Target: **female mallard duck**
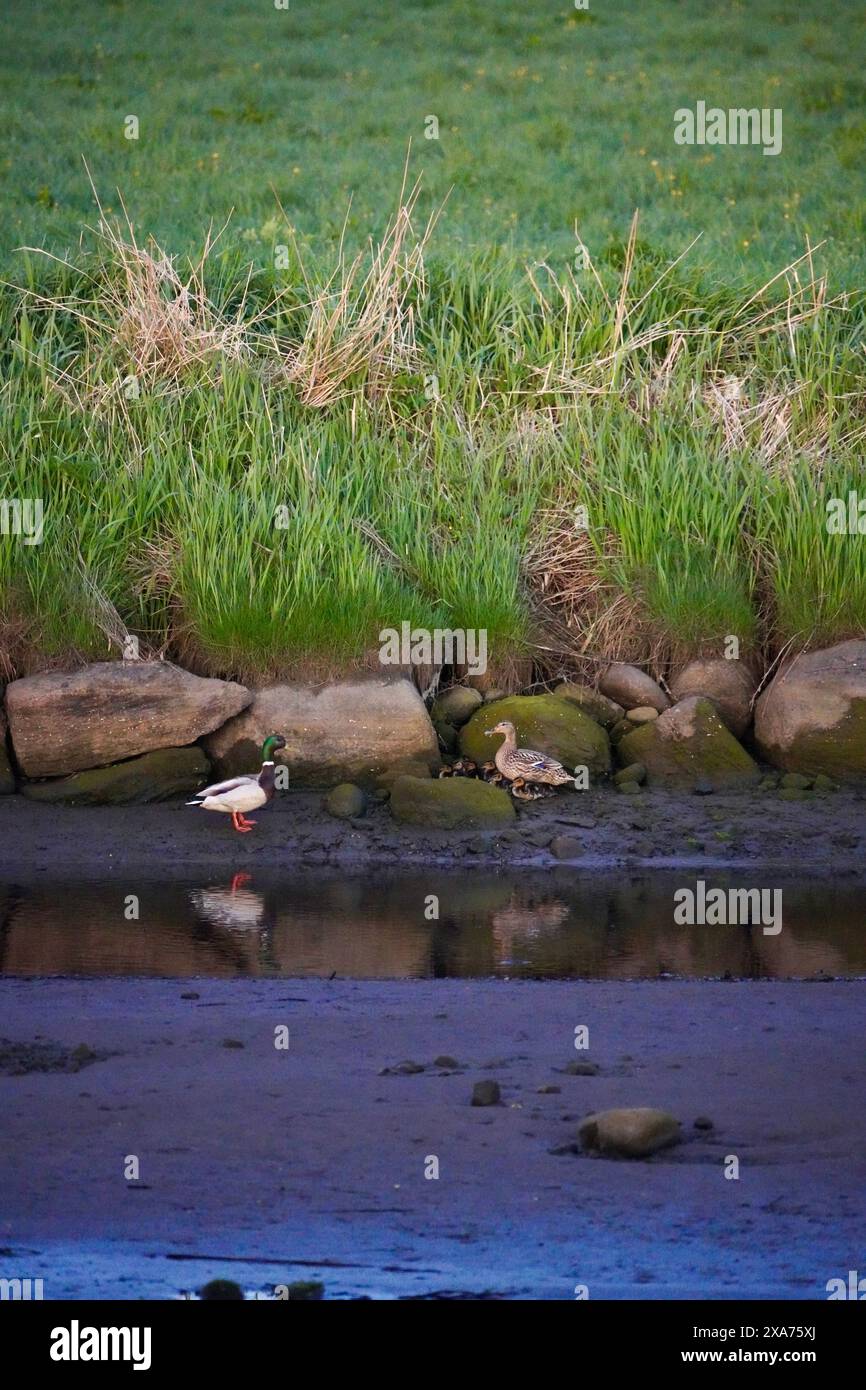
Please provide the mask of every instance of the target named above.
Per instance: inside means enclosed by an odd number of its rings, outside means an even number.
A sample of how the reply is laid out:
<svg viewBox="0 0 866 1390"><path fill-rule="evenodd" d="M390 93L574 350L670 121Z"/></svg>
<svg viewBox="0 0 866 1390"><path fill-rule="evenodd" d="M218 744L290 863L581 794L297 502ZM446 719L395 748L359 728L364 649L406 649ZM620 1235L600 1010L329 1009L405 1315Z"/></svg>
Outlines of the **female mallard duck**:
<svg viewBox="0 0 866 1390"><path fill-rule="evenodd" d="M541 753L517 747L515 726L509 721L501 721L492 729L485 732L489 735L500 733L504 735L504 740L497 750L495 756L496 767L509 782L528 783L542 783L554 786L575 783L575 777L569 774L559 762Z"/></svg>
<svg viewBox="0 0 866 1390"><path fill-rule="evenodd" d="M196 799L187 803L208 810L231 814L234 828L242 834L254 829L255 822L247 820L245 813L262 807L274 798L275 778L273 755L275 749L283 748L287 745L283 736L271 735L265 740L262 750L262 766L259 773L240 776L210 786L197 793Z"/></svg>

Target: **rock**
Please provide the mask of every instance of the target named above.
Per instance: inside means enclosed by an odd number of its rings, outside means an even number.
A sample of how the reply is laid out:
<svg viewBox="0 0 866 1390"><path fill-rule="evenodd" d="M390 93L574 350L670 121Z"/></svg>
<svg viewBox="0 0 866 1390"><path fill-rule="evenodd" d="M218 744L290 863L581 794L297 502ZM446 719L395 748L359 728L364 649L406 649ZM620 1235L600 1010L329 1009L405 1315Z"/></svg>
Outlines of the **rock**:
<svg viewBox="0 0 866 1390"><path fill-rule="evenodd" d="M646 778L646 767L641 763L633 763L615 773L613 779L615 784L619 786L627 782L632 782L640 784L644 782Z"/></svg>
<svg viewBox="0 0 866 1390"><path fill-rule="evenodd" d="M457 728L465 724L482 703L482 696L478 690L465 686L453 686L438 695L434 701L430 712L434 725L441 720Z"/></svg>
<svg viewBox="0 0 866 1390"><path fill-rule="evenodd" d="M422 1073L425 1069L423 1065L408 1059L395 1065L395 1066L386 1070L393 1074L410 1075L414 1075Z"/></svg>
<svg viewBox="0 0 866 1390"><path fill-rule="evenodd" d="M612 745L616 747L623 736L629 733L633 732L634 726L628 719L622 718L610 731L610 737Z"/></svg>
<svg viewBox="0 0 866 1390"><path fill-rule="evenodd" d="M641 783L632 779L627 779L617 783L617 789L620 794L632 796L640 794L642 791Z"/></svg>
<svg viewBox="0 0 866 1390"><path fill-rule="evenodd" d="M385 790L390 796L390 789L397 778L406 776L429 780L432 775L428 763L409 760L398 763L381 774L375 779L378 790Z"/></svg>
<svg viewBox="0 0 866 1390"><path fill-rule="evenodd" d="M225 1279L216 1279L211 1281L199 1290L199 1297L204 1301L244 1301L244 1293L238 1284L233 1281Z"/></svg>
<svg viewBox="0 0 866 1390"><path fill-rule="evenodd" d="M866 640L857 639L798 656L779 672L758 700L755 715L755 739L760 755L775 767L813 776L822 772L845 783L866 779Z"/></svg>
<svg viewBox="0 0 866 1390"><path fill-rule="evenodd" d="M321 1281L305 1280L301 1281L295 1281L285 1286L280 1286L285 1288L287 1301L318 1301L324 1299L324 1285Z"/></svg>
<svg viewBox="0 0 866 1390"><path fill-rule="evenodd" d="M350 783L341 783L329 792L324 801L325 808L332 816L343 819L352 819L363 815L366 808L366 798L362 789L354 784Z"/></svg>
<svg viewBox="0 0 866 1390"><path fill-rule="evenodd" d="M400 822L425 826L432 829L498 829L512 825L517 817L510 796L505 791L477 779L464 778L428 779L400 776L392 784L390 806L395 819Z"/></svg>
<svg viewBox="0 0 866 1390"><path fill-rule="evenodd" d="M561 1086L550 1084L545 1084L537 1088L537 1094L561 1094Z"/></svg>
<svg viewBox="0 0 866 1390"><path fill-rule="evenodd" d="M545 848L549 845L553 837L553 832L550 828L540 827L529 831L523 837L526 843L538 848Z"/></svg>
<svg viewBox="0 0 866 1390"><path fill-rule="evenodd" d="M714 1123L708 1116L700 1116L695 1118L693 1125L695 1129L702 1131L710 1131L714 1129Z"/></svg>
<svg viewBox="0 0 866 1390"><path fill-rule="evenodd" d="M455 1070L459 1068L459 1062L454 1058L446 1054L435 1057L433 1065L442 1069L451 1070Z"/></svg>
<svg viewBox="0 0 866 1390"><path fill-rule="evenodd" d="M587 1061L572 1061L567 1063L564 1069L565 1073L570 1075L587 1076L594 1076L599 1074L600 1070L599 1064Z"/></svg>
<svg viewBox="0 0 866 1390"><path fill-rule="evenodd" d="M720 658L708 658L691 661L671 683L671 693L676 702L693 695L702 695L712 700L723 722L735 737L741 738L751 723L752 714L751 705L756 686L754 675L747 664L739 660Z"/></svg>
<svg viewBox="0 0 866 1390"><path fill-rule="evenodd" d="M506 697L506 692L495 687L492 687L482 694L484 703L494 703Z"/></svg>
<svg viewBox="0 0 866 1390"><path fill-rule="evenodd" d="M702 796L711 795L715 789L713 784L709 779L703 778L698 778L695 782L693 788L694 795Z"/></svg>
<svg viewBox="0 0 866 1390"><path fill-rule="evenodd" d="M277 756L288 765L291 787L329 787L345 781L369 786L395 765L418 762L428 771L440 763L436 735L423 702L414 685L405 678L367 677L338 682L319 689L298 685L275 685L258 690L248 708L205 742L220 777L232 776L258 766L261 745L268 732L280 732L288 744Z"/></svg>
<svg viewBox="0 0 866 1390"><path fill-rule="evenodd" d="M195 745L191 747L162 749L113 765L95 768L47 781L24 783L21 789L26 798L46 803L64 803L74 805L137 805L164 801L173 797L194 793L209 782L210 766L202 749Z"/></svg>
<svg viewBox="0 0 866 1390"><path fill-rule="evenodd" d="M616 662L607 668L599 683L601 692L621 705L627 710L644 706L651 706L660 713L669 707L670 701L656 681L645 672L634 666Z"/></svg>
<svg viewBox="0 0 866 1390"><path fill-rule="evenodd" d="M600 692L587 685L565 681L556 687L554 693L557 698L565 699L576 705L603 727L609 730L623 718L624 712L622 706L611 700Z"/></svg>
<svg viewBox="0 0 866 1390"><path fill-rule="evenodd" d="M231 1038L225 1038L222 1043L223 1048L231 1050L235 1050L244 1049L245 1045L242 1040Z"/></svg>
<svg viewBox="0 0 866 1390"><path fill-rule="evenodd" d="M581 841L574 836L558 835L551 840L549 848L554 857L560 860L569 860L580 856L583 852L583 846Z"/></svg>
<svg viewBox="0 0 866 1390"><path fill-rule="evenodd" d="M824 774L820 774L814 778L813 786L815 791L824 792L834 792L838 790L838 785L829 777Z"/></svg>
<svg viewBox="0 0 866 1390"><path fill-rule="evenodd" d="M440 719L434 719L433 722L440 746L445 753L455 754L458 744L458 730L455 726Z"/></svg>
<svg viewBox="0 0 866 1390"><path fill-rule="evenodd" d="M474 1084L472 1095L471 1105L475 1107L493 1106L500 1104L501 1096L499 1084L492 1080L484 1080Z"/></svg>
<svg viewBox="0 0 866 1390"><path fill-rule="evenodd" d="M16 783L10 760L6 743L7 727L6 719L2 707L0 707L0 795L15 793Z"/></svg>
<svg viewBox="0 0 866 1390"><path fill-rule="evenodd" d="M666 1111L649 1108L622 1108L609 1110L588 1116L578 1128L577 1138L585 1150L607 1155L637 1158L646 1157L659 1150L677 1143L680 1137L680 1123Z"/></svg>
<svg viewBox="0 0 866 1390"><path fill-rule="evenodd" d="M812 778L800 773L793 772L784 774L781 779L780 784L783 788L788 789L806 790L812 787L813 783Z"/></svg>
<svg viewBox="0 0 866 1390"><path fill-rule="evenodd" d="M640 706L628 711L625 719L630 723L636 725L641 725L652 722L659 717L659 711L651 706Z"/></svg>
<svg viewBox="0 0 866 1390"><path fill-rule="evenodd" d="M154 750L187 745L218 728L250 704L251 692L236 683L198 677L164 662L107 662L90 665L72 672L50 671L13 681L6 690L6 705L14 752L23 774L29 778L60 776L116 762ZM256 757L244 771L258 767Z"/></svg>
<svg viewBox="0 0 866 1390"><path fill-rule="evenodd" d="M788 801L792 801L809 800L813 798L813 793L808 789L787 787L781 789L778 793L778 798Z"/></svg>
<svg viewBox="0 0 866 1390"><path fill-rule="evenodd" d="M669 708L652 723L641 726L622 738L617 748L618 759L626 766L633 762L643 763L651 780L657 780L679 787L690 787L703 780L710 781L715 789L749 785L759 780L760 772L755 762L726 728L714 706L707 698L692 696Z"/></svg>
<svg viewBox="0 0 866 1390"><path fill-rule="evenodd" d="M502 720L512 721L516 729L518 746L541 752L558 760L571 774L576 766L587 766L591 775L606 774L610 767L610 748L606 731L572 702L549 694L535 696L511 696L476 712L460 732L460 752L480 764L492 760L502 741L501 735L487 736L486 731Z"/></svg>

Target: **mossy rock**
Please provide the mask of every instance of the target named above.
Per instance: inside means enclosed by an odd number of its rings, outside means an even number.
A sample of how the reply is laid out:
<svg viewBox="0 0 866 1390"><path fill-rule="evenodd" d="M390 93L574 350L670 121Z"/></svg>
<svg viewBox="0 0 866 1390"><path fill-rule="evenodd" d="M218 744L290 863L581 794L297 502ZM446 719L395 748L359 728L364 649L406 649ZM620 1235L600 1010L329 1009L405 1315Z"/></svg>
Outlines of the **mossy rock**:
<svg viewBox="0 0 866 1390"><path fill-rule="evenodd" d="M201 746L161 749L112 765L79 772L66 777L23 784L22 791L27 798L43 802L79 805L104 805L143 804L164 801L177 796L194 793L207 783L210 776L210 765Z"/></svg>
<svg viewBox="0 0 866 1390"><path fill-rule="evenodd" d="M325 808L330 815L342 819L353 819L363 815L366 808L366 798L362 789L353 783L342 783L331 790L327 795L324 801Z"/></svg>
<svg viewBox="0 0 866 1390"><path fill-rule="evenodd" d="M424 780L431 779L432 775L430 768L425 762L414 760L408 760L396 764L380 774L376 780L376 787L390 792L394 782L401 777L409 777Z"/></svg>
<svg viewBox="0 0 866 1390"><path fill-rule="evenodd" d="M495 830L512 825L517 817L511 798L507 793L482 781L468 778L422 779L411 777L399 777L392 784L390 806L395 819L400 822L444 830L460 829Z"/></svg>
<svg viewBox="0 0 866 1390"><path fill-rule="evenodd" d="M554 694L556 698L565 699L576 705L600 725L609 730L623 718L624 711L622 706L590 686L574 682L564 682L556 687Z"/></svg>
<svg viewBox="0 0 866 1390"><path fill-rule="evenodd" d="M757 701L755 717L755 739L760 755L775 767L813 777L822 773L841 782L862 784L866 778L866 640L854 639L829 648L805 653L788 662Z"/></svg>
<svg viewBox="0 0 866 1390"><path fill-rule="evenodd" d="M442 692L434 701L430 713L434 726L441 722L457 727L463 726L482 704L482 696L479 691L467 686L454 686Z"/></svg>
<svg viewBox="0 0 866 1390"><path fill-rule="evenodd" d="M537 696L511 696L479 710L460 732L460 752L480 764L492 760L502 741L501 735L488 736L485 731L504 720L512 722L516 728L518 746L546 754L558 760L571 773L577 766L586 766L592 776L609 773L611 760L609 740L606 731L577 705L556 695L545 694Z"/></svg>
<svg viewBox="0 0 866 1390"><path fill-rule="evenodd" d="M657 720L638 727L622 738L617 746L617 755L623 766L641 762L647 770L648 779L679 788L692 788L699 782L710 783L717 789L752 785L760 779L760 770L755 762L724 725L715 707L708 698L692 696L663 712Z"/></svg>

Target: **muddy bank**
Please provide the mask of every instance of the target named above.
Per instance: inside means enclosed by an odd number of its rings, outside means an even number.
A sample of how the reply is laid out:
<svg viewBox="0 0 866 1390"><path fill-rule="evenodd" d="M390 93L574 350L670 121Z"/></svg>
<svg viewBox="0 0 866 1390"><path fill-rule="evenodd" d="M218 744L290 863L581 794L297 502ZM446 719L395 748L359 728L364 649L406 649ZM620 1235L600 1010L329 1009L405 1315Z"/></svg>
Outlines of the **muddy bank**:
<svg viewBox="0 0 866 1390"><path fill-rule="evenodd" d="M827 1280L858 1266L866 1215L866 1114L859 1102L866 1076L862 1037L862 984L805 984L249 981L4 981L0 985L4 1034L18 1042L88 1047L102 1058L78 1073L36 1071L0 1076L5 1141L0 1159L0 1276L44 1277L45 1296L170 1297L219 1275L236 1278L250 1291L305 1277L323 1279L329 1297L490 1290L506 1297L573 1298L576 1283L588 1284L590 1297L825 1299ZM585 1114L603 1107L636 1104L667 1108L683 1122L685 1142L641 1163L553 1153ZM598 1075L568 1075L576 1024L587 1024ZM499 1081L502 1105L471 1107L472 1085L482 1078ZM380 1074L405 1058L424 1066L417 1074ZM289 1027L289 1050L274 1048L274 1029ZM739 1157L739 1180L723 1177L728 1155ZM129 1155L139 1158L139 1181L123 1177ZM439 1180L424 1179L430 1155L439 1159ZM693 1128L699 1115L714 1121L710 1132ZM444 1053L460 1065L432 1065Z"/></svg>
<svg viewBox="0 0 866 1390"><path fill-rule="evenodd" d="M866 847L866 791L843 791L802 800L780 800L777 792L741 791L700 796L652 789L630 798L606 789L582 793L563 791L548 800L518 806L516 826L503 832L441 831L396 824L386 804L373 804L362 818L344 822L326 813L320 792L287 792L257 817L256 831L244 836L233 831L229 819L176 803L135 807L70 807L39 805L18 796L0 798L0 873L7 879L17 871L66 872L105 875L126 867L171 876L195 867L240 870L257 866L470 864L551 865L560 859L587 867L737 866L751 864L804 871L862 872Z"/></svg>

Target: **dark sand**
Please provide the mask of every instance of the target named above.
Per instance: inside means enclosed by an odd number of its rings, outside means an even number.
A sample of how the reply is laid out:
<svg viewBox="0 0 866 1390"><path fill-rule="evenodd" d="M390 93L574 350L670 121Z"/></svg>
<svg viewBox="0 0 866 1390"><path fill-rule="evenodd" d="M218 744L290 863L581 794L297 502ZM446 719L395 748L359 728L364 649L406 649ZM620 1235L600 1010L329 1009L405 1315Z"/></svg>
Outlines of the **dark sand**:
<svg viewBox="0 0 866 1390"><path fill-rule="evenodd" d="M390 867L471 862L497 864L549 864L555 862L545 842L559 835L577 840L573 861L584 867L731 867L745 865L809 872L862 873L866 859L866 791L841 791L801 801L782 800L777 792L717 793L705 796L651 790L630 798L607 788L588 793L560 792L550 800L520 804L515 827L504 834L435 831L396 824L386 805L376 805L354 822L337 821L323 810L321 793L288 791L257 816L257 830L243 836L232 830L230 818L178 804L100 808L48 807L19 796L0 797L0 879L33 870L102 877L129 867L165 875L180 874L191 868L250 869L261 866L386 864Z"/></svg>
<svg viewBox="0 0 866 1390"><path fill-rule="evenodd" d="M489 1291L510 1298L572 1299L575 1284L588 1284L590 1297L824 1299L827 1280L863 1266L866 1202L864 987L858 983L623 983L262 981L20 980L0 980L0 1035L116 1054L75 1070L1 1076L0 1276L44 1278L45 1296L170 1297L216 1276L234 1277L250 1291L301 1278L322 1278L329 1297ZM686 1142L646 1162L551 1154L588 1111L615 1105L659 1105L681 1118ZM474 1081L498 1079L504 1103L494 1109L469 1106ZM587 1055L601 1065L598 1076L570 1076L556 1070ZM378 1075L406 1057L426 1064L420 1075ZM447 1076L430 1064L440 1052L455 1056L465 1068ZM573 1051L573 1030L578 1023L590 1026L590 1054ZM292 1032L289 1052L274 1049L274 1028L285 1022ZM124 1156L141 1160L140 1185L124 1181ZM725 1180L724 1159L739 1156L740 1180ZM428 1155L439 1157L440 1180L424 1180ZM709 1135L692 1129L699 1114L715 1121ZM147 813L175 824L173 810Z"/></svg>

